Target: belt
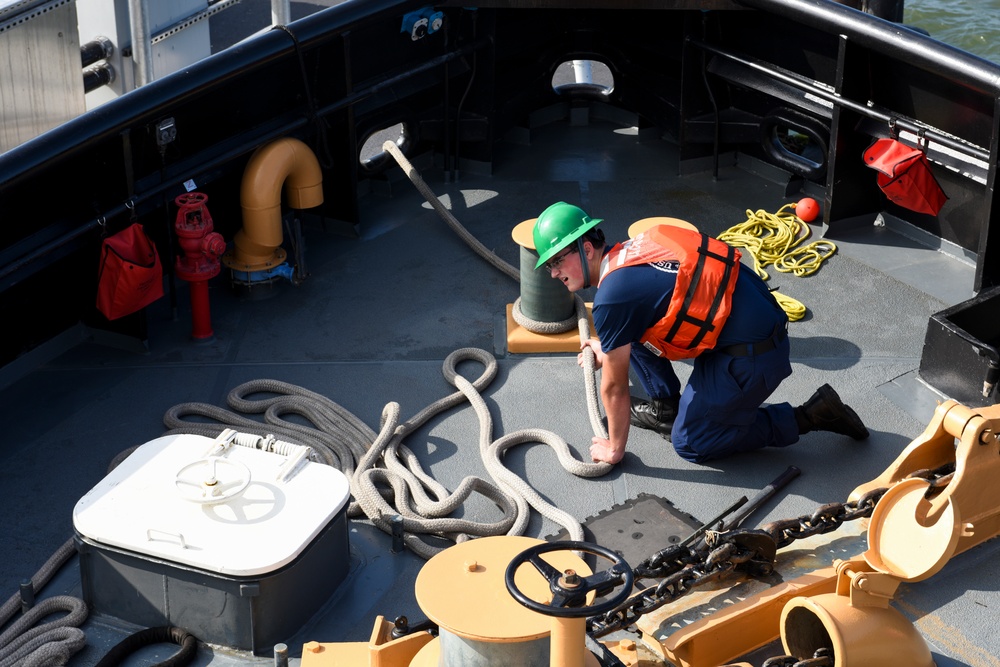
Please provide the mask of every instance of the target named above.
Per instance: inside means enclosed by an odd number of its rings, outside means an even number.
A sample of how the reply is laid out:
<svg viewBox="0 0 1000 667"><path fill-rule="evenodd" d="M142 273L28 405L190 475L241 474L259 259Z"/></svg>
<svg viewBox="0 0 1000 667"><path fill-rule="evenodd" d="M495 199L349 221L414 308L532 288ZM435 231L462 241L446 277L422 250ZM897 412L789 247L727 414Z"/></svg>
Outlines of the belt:
<svg viewBox="0 0 1000 667"><path fill-rule="evenodd" d="M715 348L715 351L736 357L751 356L757 356L773 350L787 338L787 331L784 326L779 325L778 329L770 338L754 343L736 344L719 348Z"/></svg>

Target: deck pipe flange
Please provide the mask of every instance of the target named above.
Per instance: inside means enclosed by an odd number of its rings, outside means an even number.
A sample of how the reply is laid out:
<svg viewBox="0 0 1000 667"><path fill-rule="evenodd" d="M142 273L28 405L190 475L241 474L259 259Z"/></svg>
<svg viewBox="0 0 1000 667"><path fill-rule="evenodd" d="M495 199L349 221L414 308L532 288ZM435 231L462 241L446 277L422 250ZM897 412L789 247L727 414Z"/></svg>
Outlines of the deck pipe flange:
<svg viewBox="0 0 1000 667"><path fill-rule="evenodd" d="M286 261L287 254L281 246L283 239L281 212L283 191L289 207L298 210L316 207L323 203L322 172L318 161L311 149L299 139L287 137L266 144L255 151L245 169L241 185L240 197L243 221L242 229L233 237L233 249L223 256L223 263L235 272L256 273L271 275Z"/></svg>

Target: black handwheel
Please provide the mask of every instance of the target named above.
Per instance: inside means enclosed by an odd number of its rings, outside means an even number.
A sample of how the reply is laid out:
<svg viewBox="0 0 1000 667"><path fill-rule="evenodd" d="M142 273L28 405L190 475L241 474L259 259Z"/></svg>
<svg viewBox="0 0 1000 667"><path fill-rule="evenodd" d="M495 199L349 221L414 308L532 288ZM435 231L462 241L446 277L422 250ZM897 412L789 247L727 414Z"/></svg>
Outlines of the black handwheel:
<svg viewBox="0 0 1000 667"><path fill-rule="evenodd" d="M507 567L505 575L505 586L514 599L529 609L545 615L574 618L596 616L610 611L626 599L633 587L633 571L620 554L595 544L576 541L544 543L528 548L516 556ZM541 558L541 554L565 551L582 552L601 557L612 562L612 566L603 571L584 577L572 570L561 572ZM515 583L515 573L524 563L531 563L547 581L553 597L551 603L542 603L528 597L518 589ZM620 585L623 589L613 598L593 606L585 606L586 596L592 591L612 589Z"/></svg>

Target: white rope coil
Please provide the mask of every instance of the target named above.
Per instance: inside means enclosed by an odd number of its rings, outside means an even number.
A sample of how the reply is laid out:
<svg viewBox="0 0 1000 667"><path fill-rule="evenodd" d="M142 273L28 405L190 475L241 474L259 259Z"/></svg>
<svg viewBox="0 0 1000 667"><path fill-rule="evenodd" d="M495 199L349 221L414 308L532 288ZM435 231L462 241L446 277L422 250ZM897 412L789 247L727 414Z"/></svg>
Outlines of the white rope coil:
<svg viewBox="0 0 1000 667"><path fill-rule="evenodd" d="M528 525L530 507L567 529L572 539L584 539L579 521L545 501L533 488L502 465L503 451L522 443L541 443L553 448L562 467L575 476L592 477L608 473L610 464L585 462L575 458L568 444L558 435L537 428L515 432L494 441L492 417L481 393L497 375L497 361L489 352L475 348L462 348L451 353L443 362L443 377L458 390L433 403L408 420L400 423L398 403L388 403L383 410L378 434L343 408L320 394L276 380L255 380L236 387L229 393L230 408L264 416L265 423L204 403L184 403L169 409L163 420L170 433L193 433L215 438L226 427L252 433L270 434L314 448L320 461L341 469L350 480L353 499L348 511L352 517L366 516L376 526L391 535L393 517L402 516L405 544L417 554L427 559L444 548L433 544L437 537L456 543L475 536L522 534ZM432 417L467 400L479 418L479 453L493 482L474 476L465 477L455 490L450 492L423 469L417 457L403 442ZM488 498L501 509L502 516L494 521L474 521L450 517L474 492ZM457 372L457 365L465 360L483 364L483 373L471 382ZM312 422L311 428L287 420L285 416L295 414ZM217 424L186 420L187 415L212 420ZM272 394L266 398L250 399L256 394Z"/></svg>

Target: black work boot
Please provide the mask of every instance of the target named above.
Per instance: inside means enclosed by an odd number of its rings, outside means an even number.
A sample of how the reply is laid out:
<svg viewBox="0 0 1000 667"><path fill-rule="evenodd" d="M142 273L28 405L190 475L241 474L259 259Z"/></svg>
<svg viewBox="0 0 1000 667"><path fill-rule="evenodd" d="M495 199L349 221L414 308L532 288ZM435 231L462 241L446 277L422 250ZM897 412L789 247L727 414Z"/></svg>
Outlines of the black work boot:
<svg viewBox="0 0 1000 667"><path fill-rule="evenodd" d="M674 421L677 415L679 402L679 397L669 397L661 399L646 400L631 396L630 423L637 427L655 431L669 439Z"/></svg>
<svg viewBox="0 0 1000 667"><path fill-rule="evenodd" d="M856 440L862 440L869 437L869 432L855 411L843 403L834 389L826 383L815 391L812 397L802 405L794 409L800 435L812 431L827 431L849 436Z"/></svg>

